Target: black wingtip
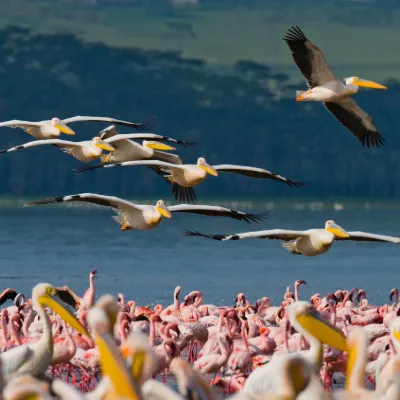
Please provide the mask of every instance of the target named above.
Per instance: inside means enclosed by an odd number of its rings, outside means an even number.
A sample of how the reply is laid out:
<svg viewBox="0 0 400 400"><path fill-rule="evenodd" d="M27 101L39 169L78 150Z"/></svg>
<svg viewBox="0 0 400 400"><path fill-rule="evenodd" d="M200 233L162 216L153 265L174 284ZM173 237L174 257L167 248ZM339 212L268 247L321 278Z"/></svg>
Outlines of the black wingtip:
<svg viewBox="0 0 400 400"><path fill-rule="evenodd" d="M306 186L306 184L304 182L288 180L287 183L290 187L301 188Z"/></svg>
<svg viewBox="0 0 400 400"><path fill-rule="evenodd" d="M365 129L358 135L357 136L363 147L372 148L378 148L383 147L386 141L383 137L379 132L366 129Z"/></svg>
<svg viewBox="0 0 400 400"><path fill-rule="evenodd" d="M56 203L62 202L64 198L63 196L59 196L61 197L57 197L40 200L27 203L22 207L29 207L37 205L51 204Z"/></svg>
<svg viewBox="0 0 400 400"><path fill-rule="evenodd" d="M301 29L297 26L292 26L292 27L288 29L285 35L282 39L287 42L296 41L305 41L309 40L307 38Z"/></svg>
<svg viewBox="0 0 400 400"><path fill-rule="evenodd" d="M9 150L7 149L2 149L1 151L0 149L0 153L5 153Z"/></svg>
<svg viewBox="0 0 400 400"><path fill-rule="evenodd" d="M143 123L139 123L135 128L136 129L140 132L144 132L149 131L155 127L155 123L156 117L155 115L154 117L147 121Z"/></svg>
<svg viewBox="0 0 400 400"><path fill-rule="evenodd" d="M98 168L102 168L103 166L103 164L99 164L99 165L86 166L74 168L72 171L77 174L81 174Z"/></svg>

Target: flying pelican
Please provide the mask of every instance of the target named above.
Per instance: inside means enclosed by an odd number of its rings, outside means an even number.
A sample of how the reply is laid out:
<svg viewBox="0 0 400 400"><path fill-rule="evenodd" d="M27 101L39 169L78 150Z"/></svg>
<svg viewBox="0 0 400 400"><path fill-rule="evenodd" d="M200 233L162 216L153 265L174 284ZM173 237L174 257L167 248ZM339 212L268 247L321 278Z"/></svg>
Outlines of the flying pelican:
<svg viewBox="0 0 400 400"><path fill-rule="evenodd" d="M163 200L159 200L155 206L147 205L138 205L120 198L89 193L78 194L58 197L31 202L24 205L26 207L37 205L66 202L86 202L113 208L119 215L112 217L116 222L121 225L121 230L128 230L132 229L143 230L153 229L161 222L162 218L171 218L172 213L179 212L192 213L209 216L214 216L229 217L240 221L244 221L249 223L263 220L268 213L260 214L251 214L216 206L200 205L190 205L184 204L167 207Z"/></svg>
<svg viewBox="0 0 400 400"><path fill-rule="evenodd" d="M348 232L331 220L325 223L325 229L313 229L302 231L289 230L279 229L241 233L229 235L205 234L195 231L186 231L185 236L201 236L211 239L223 241L230 240L237 240L249 238L271 239L284 240L283 247L293 254L301 254L305 256L317 256L322 254L329 250L335 241L341 240L362 241L389 242L398 244L400 241L400 237L395 237L357 231L353 232Z"/></svg>
<svg viewBox="0 0 400 400"><path fill-rule="evenodd" d="M75 172L84 172L99 168L107 168L125 166L144 166L151 167L168 182L172 184L172 190L177 200L188 202L194 201L196 197L193 187L203 182L208 174L217 177L220 172L228 172L243 175L254 178L269 179L278 181L286 184L292 187L300 187L304 185L300 182L297 182L263 169L254 167L224 164L222 165L209 165L204 157L197 159L197 164L188 164L178 165L155 160L133 161L118 163L85 167Z"/></svg>
<svg viewBox="0 0 400 400"><path fill-rule="evenodd" d="M44 309L45 305L49 307L54 311L62 318L73 328L83 335L90 336L80 323L62 304L56 297L57 293L56 288L47 283L40 283L35 286L32 291L32 296L33 306L43 323L43 333L40 339L35 343L15 347L5 352L0 355L3 373L6 377L15 372L22 373L28 373L37 376L43 375L46 371L51 362L53 354L53 344L52 327L48 315Z"/></svg>
<svg viewBox="0 0 400 400"><path fill-rule="evenodd" d="M114 147L104 141L99 137L94 137L93 140L76 142L60 140L61 139L48 139L33 141L6 149L0 150L0 153L6 153L44 145L52 145L57 147L67 154L71 155L78 160L83 162L88 163L101 156L104 150L112 152L114 151Z"/></svg>
<svg viewBox="0 0 400 400"><path fill-rule="evenodd" d="M176 150L173 147L153 141L143 141L143 146L125 139L152 139L156 138L163 141L167 141L179 144L186 147L190 145L185 142L164 136L148 133L143 134L123 134L114 136L108 139L104 139L98 135L91 140L87 141L74 142L57 139L49 139L33 141L17 146L12 147L8 149L0 150L1 154L44 145L52 145L58 147L64 152L85 163L89 163L95 159L101 157L102 162L107 162L114 157L115 151L119 150L118 154L132 143L134 148L141 148L143 154L148 154L149 159L154 152L155 148L167 150ZM171 160L175 158L180 159L177 155L170 155ZM111 152L107 155L102 155L103 150ZM115 142L116 146L110 144ZM125 142L129 142L127 146ZM169 154L160 152L164 154ZM147 158L143 156L142 158Z"/></svg>
<svg viewBox="0 0 400 400"><path fill-rule="evenodd" d="M323 54L320 49L309 41L299 27L291 27L283 38L287 43L292 53L293 58L302 75L306 78L309 90L296 92L296 101L319 101L323 102L325 106L339 121L344 126L352 132L359 140L363 146L372 147L378 147L382 146L385 140L377 131L370 116L362 110L350 96L356 94L360 87L366 87L378 89L386 89L386 87L376 82L365 80L355 76L344 79L344 83L333 75L326 62Z"/></svg>
<svg viewBox="0 0 400 400"><path fill-rule="evenodd" d="M108 143L112 143L115 150L108 155L104 155L101 159L103 163L114 162L121 162L148 159L158 159L175 164L183 164L179 156L175 154L171 154L166 152L167 151L175 150L175 148L160 142L164 141L178 144L185 147L191 147L194 143L173 139L166 136L148 133L140 134L118 134L114 125L112 125L99 132L101 139ZM141 145L132 140L140 140L145 139Z"/></svg>
<svg viewBox="0 0 400 400"><path fill-rule="evenodd" d="M277 356L273 357L269 363L257 369L251 373L244 386L243 393L247 393L255 395L280 392L281 388L281 375L283 372L282 366L289 358L301 356L306 362L310 363L311 370L315 373L311 375L311 380L302 395L309 395L304 397L308 399L320 399L323 389L317 377L322 366L323 358L323 348L322 343L342 351L346 351L347 347L346 340L343 332L324 319L315 309L311 303L304 301L298 301L288 306L288 314L291 325L302 335L306 338L310 345L309 350Z"/></svg>
<svg viewBox="0 0 400 400"><path fill-rule="evenodd" d="M146 123L135 123L107 117L79 116L73 117L61 120L58 118L53 118L50 120L46 120L35 122L19 120L13 120L2 122L0 122L0 127L21 128L25 130L29 134L40 140L47 139L53 139L59 137L61 133L70 135L74 135L75 133L72 129L68 127L68 124L76 122L86 121L97 122L104 122L129 126L139 130L144 130L151 127L151 121Z"/></svg>

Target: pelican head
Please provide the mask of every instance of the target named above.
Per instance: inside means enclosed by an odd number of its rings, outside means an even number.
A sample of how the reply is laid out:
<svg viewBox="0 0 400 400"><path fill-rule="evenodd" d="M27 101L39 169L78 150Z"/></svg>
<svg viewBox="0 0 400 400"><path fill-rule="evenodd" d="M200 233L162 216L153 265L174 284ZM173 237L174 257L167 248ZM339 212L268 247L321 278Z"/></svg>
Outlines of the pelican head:
<svg viewBox="0 0 400 400"><path fill-rule="evenodd" d="M359 87L364 87L378 89L387 89L387 87L376 82L362 79L358 77L352 76L354 77L349 77L344 79L344 80L347 85L350 84L355 85Z"/></svg>
<svg viewBox="0 0 400 400"><path fill-rule="evenodd" d="M334 222L333 220L330 220L326 222L325 226L325 230L333 234L334 236L342 238L349 238L349 234L341 227Z"/></svg>
<svg viewBox="0 0 400 400"><path fill-rule="evenodd" d="M115 151L115 148L106 142L101 139L101 137L97 137L99 136L93 138L93 142L95 146L103 150L109 151L111 152Z"/></svg>
<svg viewBox="0 0 400 400"><path fill-rule="evenodd" d="M155 141L148 141L144 140L142 143L144 147L147 147L155 150L166 151L172 151L177 149L173 147L163 143Z"/></svg>
<svg viewBox="0 0 400 400"><path fill-rule="evenodd" d="M167 218L171 218L171 213L166 206L163 200L159 200L156 205L156 209L163 217Z"/></svg>
<svg viewBox="0 0 400 400"><path fill-rule="evenodd" d="M53 127L57 129L61 132L68 135L75 135L75 132L65 124L58 118L52 118L51 123Z"/></svg>
<svg viewBox="0 0 400 400"><path fill-rule="evenodd" d="M211 166L207 163L205 158L201 157L200 157L197 162L197 166L205 171L209 174L214 176L218 176L218 172Z"/></svg>
<svg viewBox="0 0 400 400"><path fill-rule="evenodd" d="M78 332L89 337L89 335L87 331L75 317L61 302L57 297L57 289L50 284L46 283L40 283L33 288L32 295L33 302L43 308L45 306L50 307L54 311L67 323L74 329Z"/></svg>
<svg viewBox="0 0 400 400"><path fill-rule="evenodd" d="M288 308L289 319L291 324L298 330L304 330L307 332L320 342L326 344L331 347L338 349L342 351L347 351L346 339L342 331L323 318L315 309L311 303L304 301L298 301L291 304Z"/></svg>

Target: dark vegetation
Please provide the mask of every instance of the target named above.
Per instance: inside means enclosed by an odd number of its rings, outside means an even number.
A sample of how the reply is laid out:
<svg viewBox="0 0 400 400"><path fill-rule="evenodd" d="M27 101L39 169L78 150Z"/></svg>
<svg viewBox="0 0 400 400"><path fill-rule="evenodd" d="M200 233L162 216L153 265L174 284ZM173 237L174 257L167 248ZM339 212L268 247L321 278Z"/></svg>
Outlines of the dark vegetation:
<svg viewBox="0 0 400 400"><path fill-rule="evenodd" d="M94 115L109 116L141 122L157 116L155 132L198 143L194 150L178 149L184 161L192 164L201 155L211 163L231 163L263 167L308 184L304 189L291 189L279 183L224 175L217 179L211 177L197 190L199 199L208 196L220 197L329 196L360 196L387 197L400 195L400 141L398 131L400 124L400 83L393 79L387 81L388 91L363 91L356 99L372 117L387 142L384 148L376 150L366 149L319 104L298 104L293 100L295 89L304 87L304 83L290 84L287 76L274 68L244 59L220 74L201 60L184 58L177 52L114 49L101 44L86 44L70 35L34 35L27 29L11 27L0 31L0 120L21 119L37 121L55 116L64 118L75 115ZM79 162L55 148L42 148L0 155L0 195L33 196L58 195L79 192L94 192L132 197L153 197L172 199L167 185L150 170L135 168L95 171L76 176L72 170ZM4 148L33 140L20 129L0 128L0 146ZM83 140L94 136L105 125L84 123L71 126L78 134L73 140Z"/></svg>

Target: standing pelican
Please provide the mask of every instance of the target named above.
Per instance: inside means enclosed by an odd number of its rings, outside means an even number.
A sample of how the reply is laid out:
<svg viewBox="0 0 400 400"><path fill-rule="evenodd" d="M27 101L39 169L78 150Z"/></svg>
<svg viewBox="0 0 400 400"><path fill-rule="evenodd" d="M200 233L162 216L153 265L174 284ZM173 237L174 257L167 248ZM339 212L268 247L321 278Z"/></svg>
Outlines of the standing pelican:
<svg viewBox="0 0 400 400"><path fill-rule="evenodd" d="M177 200L188 202L195 201L196 197L193 187L198 185L205 180L207 175L218 176L219 172L229 172L254 178L269 179L284 183L291 187L300 187L304 185L300 182L296 182L279 175L263 169L252 167L226 164L209 166L205 158L201 157L197 160L197 164L189 164L177 165L155 160L133 161L120 163L83 167L75 172L84 172L99 168L107 168L125 166L144 166L151 167L169 183L172 183L172 190Z"/></svg>
<svg viewBox="0 0 400 400"><path fill-rule="evenodd" d="M319 382L319 380L314 374L319 373L323 360L323 348L322 343L342 351L346 351L347 347L346 340L343 332L324 319L320 315L311 304L305 301L298 301L288 306L288 314L291 325L302 335L306 338L310 345L310 349L296 353L286 354L273 357L269 363L257 369L250 375L245 384L243 392L256 395L271 393L276 393L282 390L280 386L282 381L281 376L283 372L282 366L286 363L289 358L301 356L309 363L313 373L311 377L311 381L303 395L308 395L303 398L312 399L320 399L323 389Z"/></svg>
<svg viewBox="0 0 400 400"><path fill-rule="evenodd" d="M78 142L66 141L58 139L49 139L32 141L22 145L12 147L8 149L0 150L0 153L6 153L44 145L52 145L57 147L67 154L71 155L78 160L83 162L88 163L101 156L104 150L111 152L115 150L113 146L105 142L99 137L95 137L91 140Z"/></svg>
<svg viewBox="0 0 400 400"><path fill-rule="evenodd" d="M325 223L325 229L312 229L301 231L279 229L241 233L229 235L209 234L203 234L196 231L186 231L185 236L199 236L221 241L232 240L239 240L249 238L271 239L282 240L284 241L283 247L293 254L301 254L305 256L315 256L320 255L328 251L336 240L388 242L400 244L400 237L395 237L357 231L355 232L348 232L331 220Z"/></svg>
<svg viewBox="0 0 400 400"><path fill-rule="evenodd" d="M161 142L168 142L177 144L186 147L190 147L195 144L195 143L174 139L166 136L148 133L138 134L119 134L116 130L115 126L112 125L99 132L100 136L106 143L111 143L115 149L111 154L102 157L102 163L115 162L122 162L149 159L157 159L176 164L183 164L179 156L175 154L171 154L166 152L167 151L175 150L175 148ZM133 140L143 140L142 145L138 144Z"/></svg>
<svg viewBox="0 0 400 400"><path fill-rule="evenodd" d="M159 200L155 206L147 205L138 205L120 198L89 193L78 194L41 200L25 204L24 207L47 204L65 202L85 202L113 208L118 214L118 216L113 216L114 220L121 225L121 230L128 230L132 229L143 230L147 230L155 228L161 222L162 217L170 219L173 213L178 212L193 213L202 215L228 217L238 220L248 222L248 223L261 221L268 213L260 214L250 214L217 206L199 205L189 205L185 204L172 206L167 207L163 200Z"/></svg>
<svg viewBox="0 0 400 400"><path fill-rule="evenodd" d="M53 344L52 327L48 315L44 309L45 305L51 308L73 328L83 335L89 336L86 330L79 322L61 303L56 297L57 293L56 288L47 283L40 283L33 288L32 295L33 306L43 323L43 333L40 339L35 343L15 347L5 352L0 355L4 375L8 376L13 373L28 373L37 376L43 375L46 371L51 362L53 354Z"/></svg>
<svg viewBox="0 0 400 400"><path fill-rule="evenodd" d="M323 54L320 49L309 41L299 27L291 27L283 38L287 43L292 53L293 58L302 75L306 78L309 90L296 92L296 101L318 101L323 102L326 108L337 118L339 122L353 133L359 140L363 146L372 147L378 147L382 146L385 140L377 131L370 116L361 109L358 105L350 96L356 94L360 87L366 87L378 89L386 89L386 87L378 83L362 79L358 77L351 77L344 79L344 83L333 75L326 62Z"/></svg>
<svg viewBox="0 0 400 400"><path fill-rule="evenodd" d="M40 140L56 138L62 133L70 135L74 135L75 133L72 129L68 127L68 124L76 122L86 121L99 122L104 122L129 126L139 130L144 130L152 126L150 123L135 123L107 117L77 116L61 120L58 118L53 118L50 120L46 120L35 122L19 120L13 120L2 122L0 122L0 127L7 127L14 128L18 127L24 129L29 134Z"/></svg>

